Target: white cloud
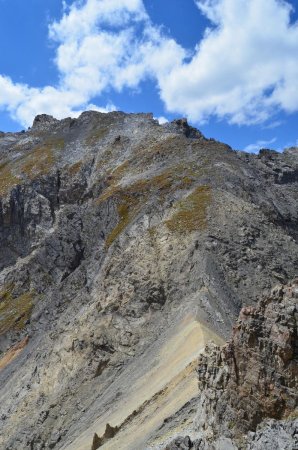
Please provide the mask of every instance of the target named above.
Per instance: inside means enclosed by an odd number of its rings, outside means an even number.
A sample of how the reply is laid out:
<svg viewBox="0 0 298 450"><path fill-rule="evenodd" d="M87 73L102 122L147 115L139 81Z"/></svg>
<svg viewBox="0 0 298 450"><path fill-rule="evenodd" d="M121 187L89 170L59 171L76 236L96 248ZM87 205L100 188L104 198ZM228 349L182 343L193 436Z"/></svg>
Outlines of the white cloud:
<svg viewBox="0 0 298 450"><path fill-rule="evenodd" d="M37 89L20 84L14 84L12 80L0 75L0 108L8 110L14 119L27 126L31 124L35 114L45 112L59 118L67 116L77 116L82 109L87 109L93 98L112 89L120 91L126 88L136 88L144 78L162 76L171 70L173 66L181 64L186 52L173 40L162 35L159 29L151 24L144 7L142 0L86 0L74 2L70 7L63 3L63 18L58 22L52 23L49 28L49 36L57 45L55 62L60 75L60 82L58 86L47 86L41 89ZM99 109L106 112L112 108L108 105Z"/></svg>
<svg viewBox="0 0 298 450"><path fill-rule="evenodd" d="M69 11L65 12L62 18L59 22L54 22L50 27L50 37L58 42L76 41L82 39L87 36L97 33L99 25L123 26L131 23L132 20L137 21L146 20L147 17L142 0L88 0L84 2L75 1L70 7Z"/></svg>
<svg viewBox="0 0 298 450"><path fill-rule="evenodd" d="M100 107L93 108L94 105L88 104L88 98L84 92L66 90L49 86L41 89L31 88L23 84L14 84L11 79L0 75L0 108L6 109L10 114L12 118L25 126L30 126L35 116L40 113L45 112L57 118L62 118L71 116L76 118L83 110L90 109L95 109L105 113L115 109L114 105L108 104L104 107Z"/></svg>
<svg viewBox="0 0 298 450"><path fill-rule="evenodd" d="M0 74L0 109L5 109L18 121L24 125L31 125L34 115L44 112L51 114L58 118L77 115L79 111L86 109L95 97L105 93L137 88L142 81L149 77L155 81L160 95L168 111L181 114L196 122L203 122L213 115L237 124L263 123L280 109L289 112L298 111L298 91L297 87L298 71L298 25L290 23L291 6L284 0L194 0L201 11L210 20L210 28L206 29L203 39L198 44L192 56L174 40L164 35L158 27L151 23L142 0L77 0L69 6L63 1L63 17L49 26L49 35L56 46L55 62L59 75L59 85L37 88L15 83L8 77ZM107 112L111 105L98 107Z"/></svg>
<svg viewBox="0 0 298 450"><path fill-rule="evenodd" d="M284 122L283 120L274 120L268 123L263 125L263 128L266 129L272 129L280 127Z"/></svg>
<svg viewBox="0 0 298 450"><path fill-rule="evenodd" d="M269 148L267 147L275 142L276 142L276 138L272 138L271 140L260 140L253 144L249 144L249 145L245 147L244 151L252 153L258 152L261 148Z"/></svg>
<svg viewBox="0 0 298 450"><path fill-rule="evenodd" d="M162 125L169 122L168 119L163 116L162 116L155 118L159 123L161 125Z"/></svg>
<svg viewBox="0 0 298 450"><path fill-rule="evenodd" d="M227 119L232 123L243 124L260 123L265 121L279 108L289 112L298 111L298 91L297 87L298 71L298 26L289 24L291 8L287 2L278 0L196 0L197 5L212 23L212 28L207 29L204 37L197 47L195 55L189 63L175 67L161 84L161 95L169 111L187 114L192 120L202 122L212 115Z"/></svg>
<svg viewBox="0 0 298 450"><path fill-rule="evenodd" d="M90 103L89 105L88 103L86 110L101 112L102 113L115 111L116 110L116 106L114 104L110 103L105 106L107 107L100 107L94 104ZM82 111L83 112L83 110L79 112L79 115Z"/></svg>

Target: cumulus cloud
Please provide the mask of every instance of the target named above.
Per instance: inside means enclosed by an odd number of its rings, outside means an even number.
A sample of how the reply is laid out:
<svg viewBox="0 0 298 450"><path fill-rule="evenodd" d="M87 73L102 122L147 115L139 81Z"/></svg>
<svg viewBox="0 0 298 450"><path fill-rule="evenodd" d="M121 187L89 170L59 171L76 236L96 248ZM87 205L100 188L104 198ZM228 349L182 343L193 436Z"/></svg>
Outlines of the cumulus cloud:
<svg viewBox="0 0 298 450"><path fill-rule="evenodd" d="M88 98L83 94L76 91L66 90L61 87L55 87L47 86L41 89L33 88L23 84L14 84L10 78L0 75L0 108L5 109L10 113L11 117L24 126L31 126L34 116L44 112L58 118L62 118L71 116L76 118L83 110L88 109ZM99 109L104 113L116 108L109 104L105 107Z"/></svg>
<svg viewBox="0 0 298 450"><path fill-rule="evenodd" d="M159 29L151 24L144 7L142 0L88 0L74 2L69 8L64 2L63 7L64 14L60 21L52 23L49 27L49 36L57 45L55 62L61 79L57 86L49 86L39 89L22 84L16 84L9 77L0 75L0 109L7 109L13 118L28 127L37 113L45 112L59 118L78 115L83 109L89 109L93 98L111 90L121 91L125 88L136 88L141 81L149 77L157 77L171 70L173 66L181 64L186 52L173 39L163 36ZM95 108L101 111L109 111L116 108L110 104Z"/></svg>
<svg viewBox="0 0 298 450"><path fill-rule="evenodd" d="M159 123L161 125L162 125L169 122L168 119L163 116L162 116L155 118Z"/></svg>
<svg viewBox="0 0 298 450"><path fill-rule="evenodd" d="M82 39L88 35L97 33L98 29L98 25L103 25L122 26L131 23L132 20L138 21L147 19L147 17L142 0L88 0L84 2L75 1L65 12L61 20L50 25L50 36L54 39L60 42L64 42L78 40Z"/></svg>
<svg viewBox="0 0 298 450"><path fill-rule="evenodd" d="M161 80L161 96L169 111L178 111L187 115L195 121L202 122L212 116L228 119L231 123L244 124L252 124L264 122L279 108L289 112L298 111L298 91L297 87L298 71L298 25L290 23L291 6L282 0L196 0L197 6L209 20L211 25L205 32L205 36L197 46L195 54L190 62L174 68L165 80Z"/></svg>
<svg viewBox="0 0 298 450"><path fill-rule="evenodd" d="M150 77L154 82L167 111L187 116L193 121L202 123L213 116L239 124L265 123L279 109L289 112L298 111L298 91L296 87L298 76L298 25L290 22L291 6L283 0L194 0L201 12L211 22L202 39L197 45L192 55L172 38L166 35L150 21L142 0L76 0L69 7L64 1L62 19L49 25L49 37L56 46L55 62L59 75L59 83L55 86L36 88L23 84L14 83L6 74L0 75L0 108L8 111L12 117L24 125L30 125L34 116L44 111L57 117L76 116L81 110L89 108L94 99L104 93L137 88L142 81ZM114 105L97 106L103 111L109 111Z"/></svg>

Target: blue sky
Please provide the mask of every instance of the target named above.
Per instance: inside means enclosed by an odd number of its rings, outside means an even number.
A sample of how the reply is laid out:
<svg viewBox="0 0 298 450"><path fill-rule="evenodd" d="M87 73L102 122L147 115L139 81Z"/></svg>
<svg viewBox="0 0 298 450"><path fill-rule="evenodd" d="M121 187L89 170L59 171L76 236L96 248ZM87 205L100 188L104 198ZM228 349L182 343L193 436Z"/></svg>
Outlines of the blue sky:
<svg viewBox="0 0 298 450"><path fill-rule="evenodd" d="M115 109L130 112L151 112L162 121L184 116L206 135L228 143L234 148L255 151L261 147L279 149L298 144L298 28L295 1L265 0L55 0L0 0L0 131L16 131L30 126L35 115L41 113L51 114L58 118L77 115L86 108L107 111Z"/></svg>

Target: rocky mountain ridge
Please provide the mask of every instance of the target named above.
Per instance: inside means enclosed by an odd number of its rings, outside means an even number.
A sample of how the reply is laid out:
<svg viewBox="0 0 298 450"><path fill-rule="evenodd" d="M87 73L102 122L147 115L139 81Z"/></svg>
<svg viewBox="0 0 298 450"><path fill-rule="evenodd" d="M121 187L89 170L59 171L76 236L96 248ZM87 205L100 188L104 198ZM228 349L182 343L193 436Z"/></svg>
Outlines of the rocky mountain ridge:
<svg viewBox="0 0 298 450"><path fill-rule="evenodd" d="M196 367L198 356L210 339L220 344L227 339L241 307L255 304L265 289L295 277L298 258L297 232L298 214L297 202L298 148L289 149L280 154L266 149L255 155L234 151L227 145L208 139L181 119L161 126L148 114L137 114L84 112L78 119L57 120L49 116L37 116L31 129L24 133L5 133L0 136L0 284L0 352L1 420L0 447L7 449L91 449L95 434L100 438L110 426L118 432L100 448L119 449L163 448L169 436L190 428L196 414L198 399Z"/></svg>

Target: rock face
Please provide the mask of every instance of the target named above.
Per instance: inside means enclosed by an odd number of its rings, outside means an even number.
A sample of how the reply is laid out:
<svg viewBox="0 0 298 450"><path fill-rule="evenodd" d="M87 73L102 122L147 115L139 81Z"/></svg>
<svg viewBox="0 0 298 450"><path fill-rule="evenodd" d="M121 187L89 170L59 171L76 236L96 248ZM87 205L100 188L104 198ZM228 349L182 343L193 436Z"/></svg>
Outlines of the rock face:
<svg viewBox="0 0 298 450"><path fill-rule="evenodd" d="M255 305L261 293L279 281L285 283L294 277L298 259L298 148L289 149L280 154L266 149L256 156L234 151L229 146L206 138L182 119L161 126L148 114L137 114L84 112L78 119L57 120L47 115L37 116L31 129L24 133L5 133L0 135L0 406L0 449L90 449L93 445L108 449L130 449L161 448L166 437L188 429L196 412L197 386L195 368L198 355L210 338L220 345L228 337L242 306ZM286 389L283 404L278 410L277 419L289 413L294 401ZM281 337L279 360L286 362L289 357L286 336ZM257 421L249 408L241 432ZM291 374L290 367L281 385L290 389ZM273 401L263 406L267 410L277 407ZM262 326L250 312L245 317ZM246 381L243 388L247 393L251 385ZM116 432L106 434L107 424Z"/></svg>
<svg viewBox="0 0 298 450"><path fill-rule="evenodd" d="M298 447L298 350L297 346L298 294L298 280L286 286L278 285L254 307L245 307L241 310L239 318L233 329L231 340L223 348L209 344L198 360L199 401L195 429L200 436L198 449L221 448L262 449L269 448L292 449Z"/></svg>
<svg viewBox="0 0 298 450"><path fill-rule="evenodd" d="M255 433L251 432L247 439L247 450L269 450L273 448L277 449L290 450L298 448L298 420L293 420L289 419L285 421L275 421L271 420L267 422L262 423L262 425Z"/></svg>

